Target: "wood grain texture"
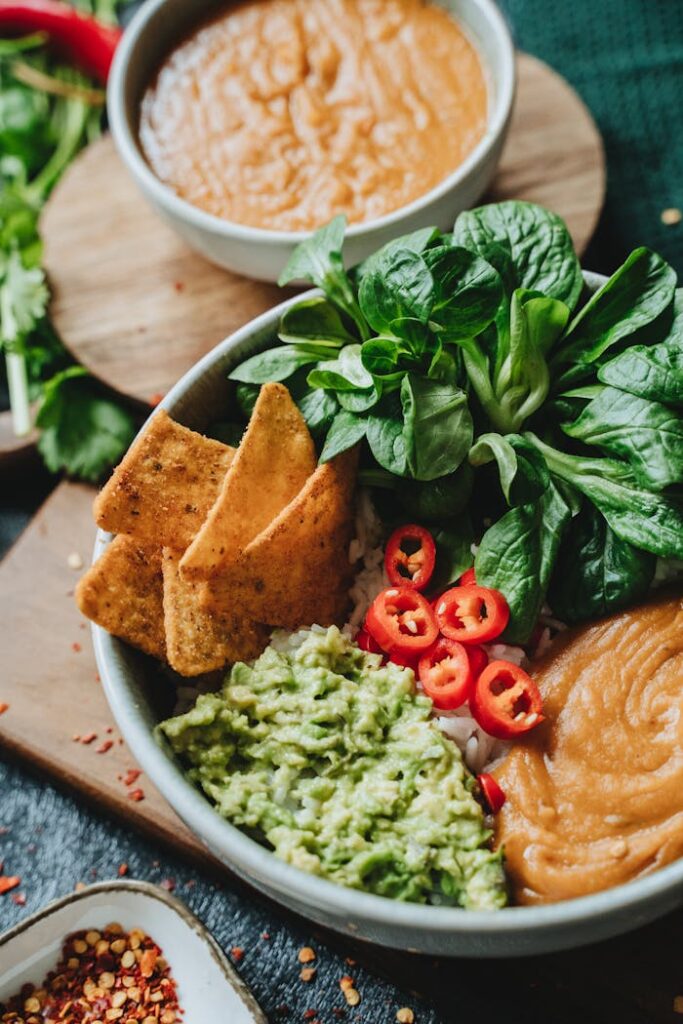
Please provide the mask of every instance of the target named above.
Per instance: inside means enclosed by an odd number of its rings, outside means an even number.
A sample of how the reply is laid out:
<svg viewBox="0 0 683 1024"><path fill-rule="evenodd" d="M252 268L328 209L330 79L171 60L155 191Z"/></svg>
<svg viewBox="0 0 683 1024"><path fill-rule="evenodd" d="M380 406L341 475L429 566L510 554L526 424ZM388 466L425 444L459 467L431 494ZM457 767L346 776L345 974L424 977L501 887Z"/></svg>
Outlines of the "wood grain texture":
<svg viewBox="0 0 683 1024"><path fill-rule="evenodd" d="M209 349L244 323L284 299L289 292L215 268L193 252L148 208L117 156L110 138L106 137L88 148L65 174L47 206L42 219L46 266L53 292L51 316L65 344L84 365L113 388L142 402L165 392ZM579 253L584 249L595 228L603 202L605 177L602 141L588 111L571 87L545 64L527 55L520 55L517 102L510 133L490 199L517 198L539 202L558 212L567 221Z"/></svg>
<svg viewBox="0 0 683 1024"><path fill-rule="evenodd" d="M89 564L94 532L92 513L93 489L66 481L58 486L0 565L0 620L2 624L2 676L0 680L0 702L10 706L0 717L0 747L30 762L100 806L184 853L209 860L205 853L144 774L128 788L122 778L136 763L115 726L97 674L89 629L74 604L73 590L81 571L69 568L69 556L77 553L85 565ZM72 738L95 733L97 737L87 745ZM140 787L145 799L135 802L128 793ZM109 740L114 744L104 753L97 752Z"/></svg>

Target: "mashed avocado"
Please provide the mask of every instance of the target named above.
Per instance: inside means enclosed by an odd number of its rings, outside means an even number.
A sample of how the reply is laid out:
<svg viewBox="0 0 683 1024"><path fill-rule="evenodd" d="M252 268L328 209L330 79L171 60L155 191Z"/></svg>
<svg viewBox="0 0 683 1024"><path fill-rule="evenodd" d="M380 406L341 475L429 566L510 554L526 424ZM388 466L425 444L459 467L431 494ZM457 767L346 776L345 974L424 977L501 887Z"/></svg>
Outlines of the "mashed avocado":
<svg viewBox="0 0 683 1024"><path fill-rule="evenodd" d="M444 737L430 716L431 700L415 693L413 672L365 653L333 627L304 631L270 645L252 666L235 664L220 693L200 696L192 711L166 721L159 727L188 767L188 775L216 805L222 815L271 847L280 858L298 867L344 885L403 900L457 904L469 908L498 908L506 902L501 854L490 851L482 810L472 794L473 782L455 745Z"/></svg>

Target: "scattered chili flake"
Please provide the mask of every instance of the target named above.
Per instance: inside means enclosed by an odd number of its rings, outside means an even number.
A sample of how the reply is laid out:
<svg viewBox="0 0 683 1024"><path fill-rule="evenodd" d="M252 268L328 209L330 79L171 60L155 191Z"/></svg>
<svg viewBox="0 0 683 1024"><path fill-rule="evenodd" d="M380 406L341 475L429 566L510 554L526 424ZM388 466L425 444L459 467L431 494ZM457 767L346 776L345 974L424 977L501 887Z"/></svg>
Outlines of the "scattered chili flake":
<svg viewBox="0 0 683 1024"><path fill-rule="evenodd" d="M338 1019L342 1019L345 1015L345 1009L338 1007L333 1007L331 1013Z"/></svg>
<svg viewBox="0 0 683 1024"><path fill-rule="evenodd" d="M104 754L108 752L112 748L114 744L112 740L105 740L96 750L96 754Z"/></svg>
<svg viewBox="0 0 683 1024"><path fill-rule="evenodd" d="M265 940L266 941L270 939L270 933L266 931L265 931L261 933L261 939Z"/></svg>
<svg viewBox="0 0 683 1024"><path fill-rule="evenodd" d="M165 878L159 883L161 888L169 892L173 892L176 887L175 881L171 878Z"/></svg>
<svg viewBox="0 0 683 1024"><path fill-rule="evenodd" d="M174 281L174 287L177 292L181 292L184 290L185 286L184 282L180 281L176 281L175 283Z"/></svg>
<svg viewBox="0 0 683 1024"><path fill-rule="evenodd" d="M14 903L19 906L24 906L26 903L26 897L24 893L18 892L20 893L12 893L11 898Z"/></svg>
<svg viewBox="0 0 683 1024"><path fill-rule="evenodd" d="M672 208L667 208L662 211L660 217L662 223L668 226L672 226L680 223L683 215L680 209L674 207Z"/></svg>
<svg viewBox="0 0 683 1024"><path fill-rule="evenodd" d="M308 946L304 946L299 950L298 957L298 961L303 964L310 963L316 959L316 954L312 947Z"/></svg>
<svg viewBox="0 0 683 1024"><path fill-rule="evenodd" d="M345 974L340 980L339 984L346 1001L349 1006L356 1006L360 1001L360 994L354 986L354 982L352 978Z"/></svg>
<svg viewBox="0 0 683 1024"><path fill-rule="evenodd" d="M54 970L49 972L40 987L29 983L6 1002L0 1000L0 1020L14 1024L38 1024L39 1020L61 1021L67 1024L89 1021L109 1022L119 1020L126 1024L175 1024L184 1013L178 1003L176 984L159 946L138 928L127 934L119 924L113 922L100 930L80 931L67 936L63 943L61 959Z"/></svg>
<svg viewBox="0 0 683 1024"><path fill-rule="evenodd" d="M72 742L80 742L81 738L80 734L73 734L72 738Z"/></svg>
<svg viewBox="0 0 683 1024"><path fill-rule="evenodd" d="M136 802L142 801L144 798L144 793L141 788L137 788L128 792L128 798Z"/></svg>
<svg viewBox="0 0 683 1024"><path fill-rule="evenodd" d="M118 868L118 876L123 877L128 874L128 863L122 862Z"/></svg>
<svg viewBox="0 0 683 1024"><path fill-rule="evenodd" d="M396 1019L399 1024L414 1024L415 1017L413 1011L408 1007L401 1007L396 1013Z"/></svg>
<svg viewBox="0 0 683 1024"><path fill-rule="evenodd" d="M71 645L72 650L77 653L81 652L82 648L81 644L77 642L73 642Z"/></svg>
<svg viewBox="0 0 683 1024"><path fill-rule="evenodd" d="M303 1018L306 1020L313 1020L317 1015L317 1011L313 1009L308 1009L303 1012Z"/></svg>
<svg viewBox="0 0 683 1024"><path fill-rule="evenodd" d="M155 407L164 399L164 394L160 392L156 392L150 396L148 401L151 406Z"/></svg>
<svg viewBox="0 0 683 1024"><path fill-rule="evenodd" d="M350 957L346 957L344 961L346 965L352 967L356 966L357 962L356 960Z"/></svg>
<svg viewBox="0 0 683 1024"><path fill-rule="evenodd" d="M141 774L141 770L132 768L128 770L126 774L123 778L124 785L129 786L136 782Z"/></svg>
<svg viewBox="0 0 683 1024"><path fill-rule="evenodd" d="M97 737L97 733L93 732L89 732L81 736L80 743L87 745L93 742Z"/></svg>
<svg viewBox="0 0 683 1024"><path fill-rule="evenodd" d="M78 892L82 891L86 888L86 884L82 881L77 881L74 887L74 891Z"/></svg>
<svg viewBox="0 0 683 1024"><path fill-rule="evenodd" d="M10 705L6 702L0 702L0 715L5 713L9 709Z"/></svg>
<svg viewBox="0 0 683 1024"><path fill-rule="evenodd" d="M107 734L111 735L113 732L114 731L112 726L108 726L105 731L106 731Z"/></svg>
<svg viewBox="0 0 683 1024"><path fill-rule="evenodd" d="M194 888L196 884L195 880L191 879L188 879L184 884L184 888L186 889L190 889Z"/></svg>
<svg viewBox="0 0 683 1024"><path fill-rule="evenodd" d="M0 835L5 835L11 832L11 827L9 826L0 826Z"/></svg>
<svg viewBox="0 0 683 1024"><path fill-rule="evenodd" d="M83 560L79 553L74 551L68 555L67 562L68 567L73 570L77 571L83 568Z"/></svg>
<svg viewBox="0 0 683 1024"><path fill-rule="evenodd" d="M239 963L243 959L244 955L244 950L240 947L236 946L231 948L230 953L232 957L235 961Z"/></svg>
<svg viewBox="0 0 683 1024"><path fill-rule="evenodd" d="M315 978L317 971L316 967L303 967L300 972L300 980L307 983L310 982Z"/></svg>
<svg viewBox="0 0 683 1024"><path fill-rule="evenodd" d="M21 884L21 878L18 876L10 876L0 875L0 895L4 894L17 887Z"/></svg>
<svg viewBox="0 0 683 1024"><path fill-rule="evenodd" d="M95 678L94 676L95 681L99 683L101 680L99 673L95 673Z"/></svg>

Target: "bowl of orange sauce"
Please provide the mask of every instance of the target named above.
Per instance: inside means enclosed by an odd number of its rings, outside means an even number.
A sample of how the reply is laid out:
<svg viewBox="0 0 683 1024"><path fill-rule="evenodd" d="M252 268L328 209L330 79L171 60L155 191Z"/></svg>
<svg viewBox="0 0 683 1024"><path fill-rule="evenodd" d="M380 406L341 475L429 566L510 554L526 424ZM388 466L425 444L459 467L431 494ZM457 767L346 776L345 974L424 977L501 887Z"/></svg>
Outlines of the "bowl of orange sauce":
<svg viewBox="0 0 683 1024"><path fill-rule="evenodd" d="M515 87L514 49L506 24L493 0L242 0L148 0L131 22L117 51L108 86L109 120L118 151L145 197L187 243L214 263L255 278L276 281L295 245L338 213L349 220L345 254L355 264L391 238L431 224L449 229L458 213L481 197L494 175L509 123Z"/></svg>

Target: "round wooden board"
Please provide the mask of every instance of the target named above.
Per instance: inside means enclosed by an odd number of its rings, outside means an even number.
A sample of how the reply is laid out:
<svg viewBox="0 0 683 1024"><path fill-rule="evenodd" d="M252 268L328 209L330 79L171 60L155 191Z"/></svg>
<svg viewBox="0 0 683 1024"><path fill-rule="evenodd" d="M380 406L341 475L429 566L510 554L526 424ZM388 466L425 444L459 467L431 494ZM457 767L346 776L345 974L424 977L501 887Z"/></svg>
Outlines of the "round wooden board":
<svg viewBox="0 0 683 1024"><path fill-rule="evenodd" d="M206 351L249 320L282 300L288 294L275 286L246 279L213 266L192 251L146 206L107 136L86 149L61 180L45 209L42 221L46 265L53 293L51 317L66 346L92 373L117 390L142 402L167 391ZM509 137L489 199L524 199L541 203L565 217L579 252L583 251L596 226L604 198L605 169L602 140L586 107L565 80L536 58L520 54L518 94Z"/></svg>

